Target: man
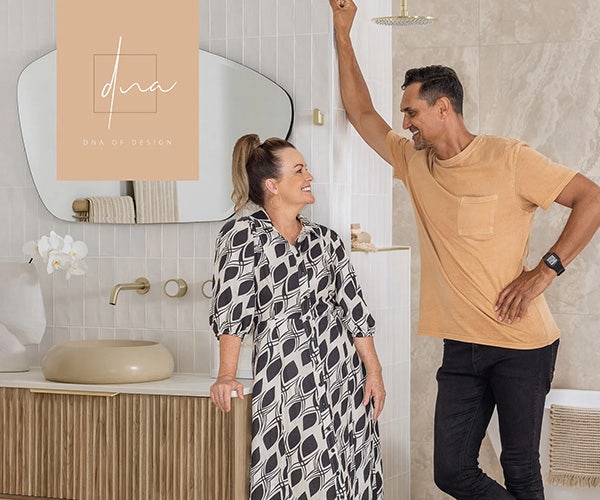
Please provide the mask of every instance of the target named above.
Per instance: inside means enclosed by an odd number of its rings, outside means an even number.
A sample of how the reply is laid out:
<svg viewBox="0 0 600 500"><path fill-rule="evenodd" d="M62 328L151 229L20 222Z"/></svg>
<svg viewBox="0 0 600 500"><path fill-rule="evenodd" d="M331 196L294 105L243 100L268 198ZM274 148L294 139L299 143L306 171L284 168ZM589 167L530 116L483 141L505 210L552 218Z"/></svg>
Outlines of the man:
<svg viewBox="0 0 600 500"><path fill-rule="evenodd" d="M411 197L418 226L422 264L419 333L444 339L444 356L437 375L438 391L435 414L434 475L437 487L460 500L544 499L539 460L539 442L545 397L550 387L558 346L559 331L541 294L593 237L600 223L600 187L581 175L547 159L522 142L498 137L473 135L465 127L462 114L463 88L454 70L443 66L431 66L407 71L400 108L404 115L403 128L413 133L412 142L396 134L375 110L352 48L350 31L357 8L352 0L329 0L333 11L342 98L350 122L368 145L393 167L394 177L403 181ZM561 235L534 269L528 270L524 262L528 254L531 225L537 207L548 208L554 201L572 210ZM505 488L487 476L478 466L477 458L493 409L497 406L503 450L501 460L505 478Z"/></svg>

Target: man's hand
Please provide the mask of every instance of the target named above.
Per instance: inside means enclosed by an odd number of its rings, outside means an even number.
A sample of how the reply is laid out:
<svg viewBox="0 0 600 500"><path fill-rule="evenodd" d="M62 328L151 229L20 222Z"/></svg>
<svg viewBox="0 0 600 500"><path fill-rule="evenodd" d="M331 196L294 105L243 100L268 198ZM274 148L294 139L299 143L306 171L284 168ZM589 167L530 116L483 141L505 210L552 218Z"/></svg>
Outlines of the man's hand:
<svg viewBox="0 0 600 500"><path fill-rule="evenodd" d="M349 34L353 23L357 8L352 0L330 0L330 4L333 12L334 28L337 34Z"/></svg>
<svg viewBox="0 0 600 500"><path fill-rule="evenodd" d="M498 312L498 321L504 321L509 324L520 320L525 314L529 305L533 299L542 293L551 283L556 276L556 273L542 262L537 267L530 271L523 271L517 278L501 291L497 302L493 310Z"/></svg>

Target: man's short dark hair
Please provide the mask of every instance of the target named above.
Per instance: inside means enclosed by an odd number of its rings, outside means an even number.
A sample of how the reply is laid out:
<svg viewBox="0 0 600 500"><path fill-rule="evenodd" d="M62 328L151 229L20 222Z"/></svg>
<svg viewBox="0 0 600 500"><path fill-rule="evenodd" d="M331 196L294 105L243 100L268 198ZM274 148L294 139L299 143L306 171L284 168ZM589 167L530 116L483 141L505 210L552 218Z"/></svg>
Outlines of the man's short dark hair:
<svg viewBox="0 0 600 500"><path fill-rule="evenodd" d="M410 85L414 83L422 83L419 93L419 97L427 101L430 106L434 104L440 97L447 97L456 113L462 115L463 97L463 87L455 71L451 68L439 65L433 65L424 67L411 69L406 72L404 82L402 86L403 90Z"/></svg>

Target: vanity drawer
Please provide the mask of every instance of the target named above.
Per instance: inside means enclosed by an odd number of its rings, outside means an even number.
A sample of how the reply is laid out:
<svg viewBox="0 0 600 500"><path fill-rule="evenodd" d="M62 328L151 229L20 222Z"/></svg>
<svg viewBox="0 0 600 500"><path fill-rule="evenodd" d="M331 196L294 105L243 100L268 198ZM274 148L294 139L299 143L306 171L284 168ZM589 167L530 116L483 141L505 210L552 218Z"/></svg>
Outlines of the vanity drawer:
<svg viewBox="0 0 600 500"><path fill-rule="evenodd" d="M251 398L234 399L231 413L223 414L205 397L97 393L74 394L32 392L28 389L0 388L0 440L3 444L0 453L0 496L19 495L41 498L85 500L246 500L248 495L250 450Z"/></svg>

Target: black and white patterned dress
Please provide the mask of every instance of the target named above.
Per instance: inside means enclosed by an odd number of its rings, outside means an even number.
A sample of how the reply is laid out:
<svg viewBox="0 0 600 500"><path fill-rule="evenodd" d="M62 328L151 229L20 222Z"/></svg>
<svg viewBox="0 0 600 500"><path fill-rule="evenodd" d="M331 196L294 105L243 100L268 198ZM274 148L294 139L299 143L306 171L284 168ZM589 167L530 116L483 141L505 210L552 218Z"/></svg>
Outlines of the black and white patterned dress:
<svg viewBox="0 0 600 500"><path fill-rule="evenodd" d="M377 422L373 421L373 405L363 406L365 371L351 338L374 334L374 321L367 309L346 251L338 235L326 227L314 224L300 216L303 228L294 246L285 241L262 209L253 215L226 222L217 240L213 295L209 320L216 335L227 334L242 337L253 332L253 363L254 377L252 411L251 500L379 500L383 498L381 451Z"/></svg>

